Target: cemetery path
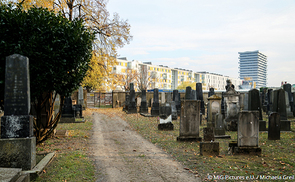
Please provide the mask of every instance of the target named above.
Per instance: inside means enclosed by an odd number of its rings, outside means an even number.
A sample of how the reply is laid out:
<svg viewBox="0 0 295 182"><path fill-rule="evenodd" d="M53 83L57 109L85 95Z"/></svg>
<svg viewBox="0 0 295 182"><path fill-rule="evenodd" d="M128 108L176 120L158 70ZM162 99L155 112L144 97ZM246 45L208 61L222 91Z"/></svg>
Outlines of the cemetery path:
<svg viewBox="0 0 295 182"><path fill-rule="evenodd" d="M180 163L174 160L166 153L145 139L134 131L130 129L129 125L125 121L118 117L111 117L94 111L92 115L94 123L93 130L93 135L90 144L91 150L97 170L97 181L117 182L138 181L174 182L183 181L188 182L192 181L195 182L201 180L190 173L188 173Z"/></svg>

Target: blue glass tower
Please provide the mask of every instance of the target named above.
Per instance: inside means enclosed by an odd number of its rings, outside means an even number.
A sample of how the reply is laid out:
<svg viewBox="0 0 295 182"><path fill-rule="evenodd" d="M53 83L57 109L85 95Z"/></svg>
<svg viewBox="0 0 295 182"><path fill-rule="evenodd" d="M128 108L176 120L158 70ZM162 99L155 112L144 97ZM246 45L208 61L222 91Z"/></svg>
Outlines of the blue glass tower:
<svg viewBox="0 0 295 182"><path fill-rule="evenodd" d="M267 86L267 56L261 53L257 50L258 51L253 51L239 52L239 71L240 79L248 78L252 78L252 80L256 82L256 88L265 87Z"/></svg>

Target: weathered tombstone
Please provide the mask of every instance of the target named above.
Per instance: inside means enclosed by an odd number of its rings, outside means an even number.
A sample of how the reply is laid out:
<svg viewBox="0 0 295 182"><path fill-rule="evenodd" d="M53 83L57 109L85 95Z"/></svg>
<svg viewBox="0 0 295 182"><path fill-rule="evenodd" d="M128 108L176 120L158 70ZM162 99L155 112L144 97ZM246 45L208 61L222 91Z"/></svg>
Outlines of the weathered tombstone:
<svg viewBox="0 0 295 182"><path fill-rule="evenodd" d="M240 111L239 98L240 93L234 90L234 86L232 85L227 85L227 89L225 93L223 93L224 101L225 116L225 120L227 124L227 129L231 131L237 131L237 124L239 112Z"/></svg>
<svg viewBox="0 0 295 182"><path fill-rule="evenodd" d="M261 148L258 146L259 142L259 111L242 111L239 113L238 126L237 143L237 147L235 147L235 149L234 153L253 154L261 155Z"/></svg>
<svg viewBox="0 0 295 182"><path fill-rule="evenodd" d="M268 89L267 97L267 101L268 105L267 103L267 109L269 115L273 110L273 89Z"/></svg>
<svg viewBox="0 0 295 182"><path fill-rule="evenodd" d="M186 100L191 100L191 93L192 89L189 85L187 88L186 86L185 99Z"/></svg>
<svg viewBox="0 0 295 182"><path fill-rule="evenodd" d="M215 95L211 95L208 99L209 102L208 105L207 109L208 115L207 119L208 117L207 127L215 127L215 116L217 113L221 113L221 98L219 96Z"/></svg>
<svg viewBox="0 0 295 182"><path fill-rule="evenodd" d="M219 155L219 142L214 142L214 128L210 127L206 127L208 128L203 128L204 142L200 142L200 155L204 155L217 156Z"/></svg>
<svg viewBox="0 0 295 182"><path fill-rule="evenodd" d="M246 110L247 112L248 108L249 97L249 93L244 93L243 96L244 94L243 105L243 110Z"/></svg>
<svg viewBox="0 0 295 182"><path fill-rule="evenodd" d="M259 131L267 131L266 126L266 121L263 121L262 118L262 112L260 99L259 92L257 89L252 89L249 91L248 102L248 110L251 111L258 111L259 113Z"/></svg>
<svg viewBox="0 0 295 182"><path fill-rule="evenodd" d="M202 115L205 115L205 106L203 96L202 83L196 83L196 88L197 100L200 100L201 101L200 105L201 103L201 111Z"/></svg>
<svg viewBox="0 0 295 182"><path fill-rule="evenodd" d="M130 114L137 113L137 109L135 99L135 95L134 84L132 83L130 83L130 90L129 101L128 110L127 114Z"/></svg>
<svg viewBox="0 0 295 182"><path fill-rule="evenodd" d="M267 88L263 88L263 89L260 96L261 96L261 109L263 112L267 112L267 101L266 96L267 98Z"/></svg>
<svg viewBox="0 0 295 182"><path fill-rule="evenodd" d="M125 101L123 109L123 111L128 112L129 100L129 93L127 90L125 93Z"/></svg>
<svg viewBox="0 0 295 182"><path fill-rule="evenodd" d="M147 101L146 96L146 90L142 90L142 92L141 99L142 97L141 102L140 109L140 113L148 113Z"/></svg>
<svg viewBox="0 0 295 182"><path fill-rule="evenodd" d="M182 101L181 106L180 126L179 135L181 136L177 137L177 141L200 141L201 139L201 137L199 137L199 131L200 119L200 115L197 113L200 113L200 101L196 100L184 100L186 101Z"/></svg>
<svg viewBox="0 0 295 182"><path fill-rule="evenodd" d="M289 100L288 92L285 91L285 98L286 102L285 100L286 106L287 118L292 116L293 114L291 112L291 106Z"/></svg>
<svg viewBox="0 0 295 182"><path fill-rule="evenodd" d="M29 170L33 168L36 163L36 139L33 133L33 116L29 116L30 108L30 95L29 62L28 58L18 54L15 54L10 56L6 57L5 83L4 106L4 115L1 119L0 159L0 167L18 168L22 168L24 170Z"/></svg>
<svg viewBox="0 0 295 182"><path fill-rule="evenodd" d="M292 113L293 111L293 117L295 117L295 102L293 102L293 108ZM291 94L293 94L293 98L295 98L295 92L293 93Z"/></svg>
<svg viewBox="0 0 295 182"><path fill-rule="evenodd" d="M169 92L167 93L167 97L166 101L167 103L171 103L172 101L171 93Z"/></svg>
<svg viewBox="0 0 295 182"><path fill-rule="evenodd" d="M197 100L196 90L192 90L191 93L191 100Z"/></svg>
<svg viewBox="0 0 295 182"><path fill-rule="evenodd" d="M269 116L268 133L268 140L280 140L280 117L278 113L274 112L272 112Z"/></svg>
<svg viewBox="0 0 295 182"><path fill-rule="evenodd" d="M284 90L283 89L279 89L278 91L277 110L278 114L279 112L280 117L281 131L291 131L290 123L291 122L287 120L287 116L286 101L286 95Z"/></svg>
<svg viewBox="0 0 295 182"><path fill-rule="evenodd" d="M165 93L166 92L161 92L161 104L164 104L166 102Z"/></svg>
<svg viewBox="0 0 295 182"><path fill-rule="evenodd" d="M173 130L174 128L172 122L172 112L170 103L164 103L166 104L161 104L159 109L159 113L160 123L158 125L158 130Z"/></svg>
<svg viewBox="0 0 295 182"><path fill-rule="evenodd" d="M151 111L151 115L154 116L158 116L159 114L159 93L157 88L154 89L153 102Z"/></svg>
<svg viewBox="0 0 295 182"><path fill-rule="evenodd" d="M214 137L219 139L223 138L230 139L231 137L230 135L226 135L225 132L225 125L224 121L223 116L221 113L217 113L215 116L215 125L214 132L215 136Z"/></svg>
<svg viewBox="0 0 295 182"><path fill-rule="evenodd" d="M291 92L291 88L292 88L291 84L284 84L283 87L283 89L287 92L289 101L290 108L291 106L290 110L293 111L293 101L294 103L293 98L294 100L292 93Z"/></svg>
<svg viewBox="0 0 295 182"><path fill-rule="evenodd" d="M178 117L179 115L180 117L181 109L181 105L180 96L178 92L178 90L173 90L173 100L175 103Z"/></svg>
<svg viewBox="0 0 295 182"><path fill-rule="evenodd" d="M78 103L79 105L83 105L84 103L83 87L81 86L80 85L78 92Z"/></svg>
<svg viewBox="0 0 295 182"><path fill-rule="evenodd" d="M140 107L141 105L141 99L142 101L141 97L136 97L136 107Z"/></svg>

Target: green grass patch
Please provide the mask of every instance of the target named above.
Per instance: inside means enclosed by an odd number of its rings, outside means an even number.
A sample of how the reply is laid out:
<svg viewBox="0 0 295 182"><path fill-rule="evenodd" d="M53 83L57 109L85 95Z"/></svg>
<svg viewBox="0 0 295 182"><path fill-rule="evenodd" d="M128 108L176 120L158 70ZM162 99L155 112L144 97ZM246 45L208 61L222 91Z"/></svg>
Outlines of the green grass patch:
<svg viewBox="0 0 295 182"><path fill-rule="evenodd" d="M50 181L54 182L59 181L95 181L95 169L92 163L88 157L80 151L73 151L71 152L57 154L57 156L54 160L49 166L46 170L44 174L35 180L36 181Z"/></svg>
<svg viewBox="0 0 295 182"><path fill-rule="evenodd" d="M192 172L204 179L209 175L214 175L245 176L254 175L257 177L257 175L285 176L293 176L295 172L295 139L294 132L281 132L281 139L276 141L268 140L268 132L259 132L259 146L262 150L262 156L248 155L232 155L228 153L228 145L230 141L237 141L237 132L226 131L226 135L230 135L232 139L216 139L215 141L219 142L220 152L220 156L201 156L200 153L199 142L177 142L177 138L179 135L179 119L173 122L174 126L174 131L158 131L158 121L156 117L150 118L142 116L138 114L124 114L123 112L119 114L129 123L131 127L148 140L161 148L182 163ZM203 128L207 126L203 119L204 124L200 126L200 137L203 137ZM294 131L295 126L295 122L291 121L291 127Z"/></svg>

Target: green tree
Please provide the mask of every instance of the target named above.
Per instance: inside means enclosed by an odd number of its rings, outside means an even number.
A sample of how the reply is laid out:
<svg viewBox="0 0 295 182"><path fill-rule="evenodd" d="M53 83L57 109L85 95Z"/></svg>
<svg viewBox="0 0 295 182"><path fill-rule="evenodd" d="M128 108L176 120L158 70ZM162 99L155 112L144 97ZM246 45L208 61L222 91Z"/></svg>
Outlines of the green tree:
<svg viewBox="0 0 295 182"><path fill-rule="evenodd" d="M4 86L5 82L5 58L15 53L29 57L30 71L31 99L36 115L34 125L38 144L43 141L52 133L55 128L61 115L61 110L64 97L68 96L79 87L89 67L91 56L93 43L95 36L90 30L86 28L82 20L75 19L71 21L60 14L55 14L54 12L44 8L39 8L33 7L27 10L22 9L20 6L16 7L12 5L0 5L0 12L0 76L1 96L3 101ZM61 105L60 110L55 118L53 118L53 107L57 93L61 96ZM41 119L42 112L48 115L46 120Z"/></svg>

